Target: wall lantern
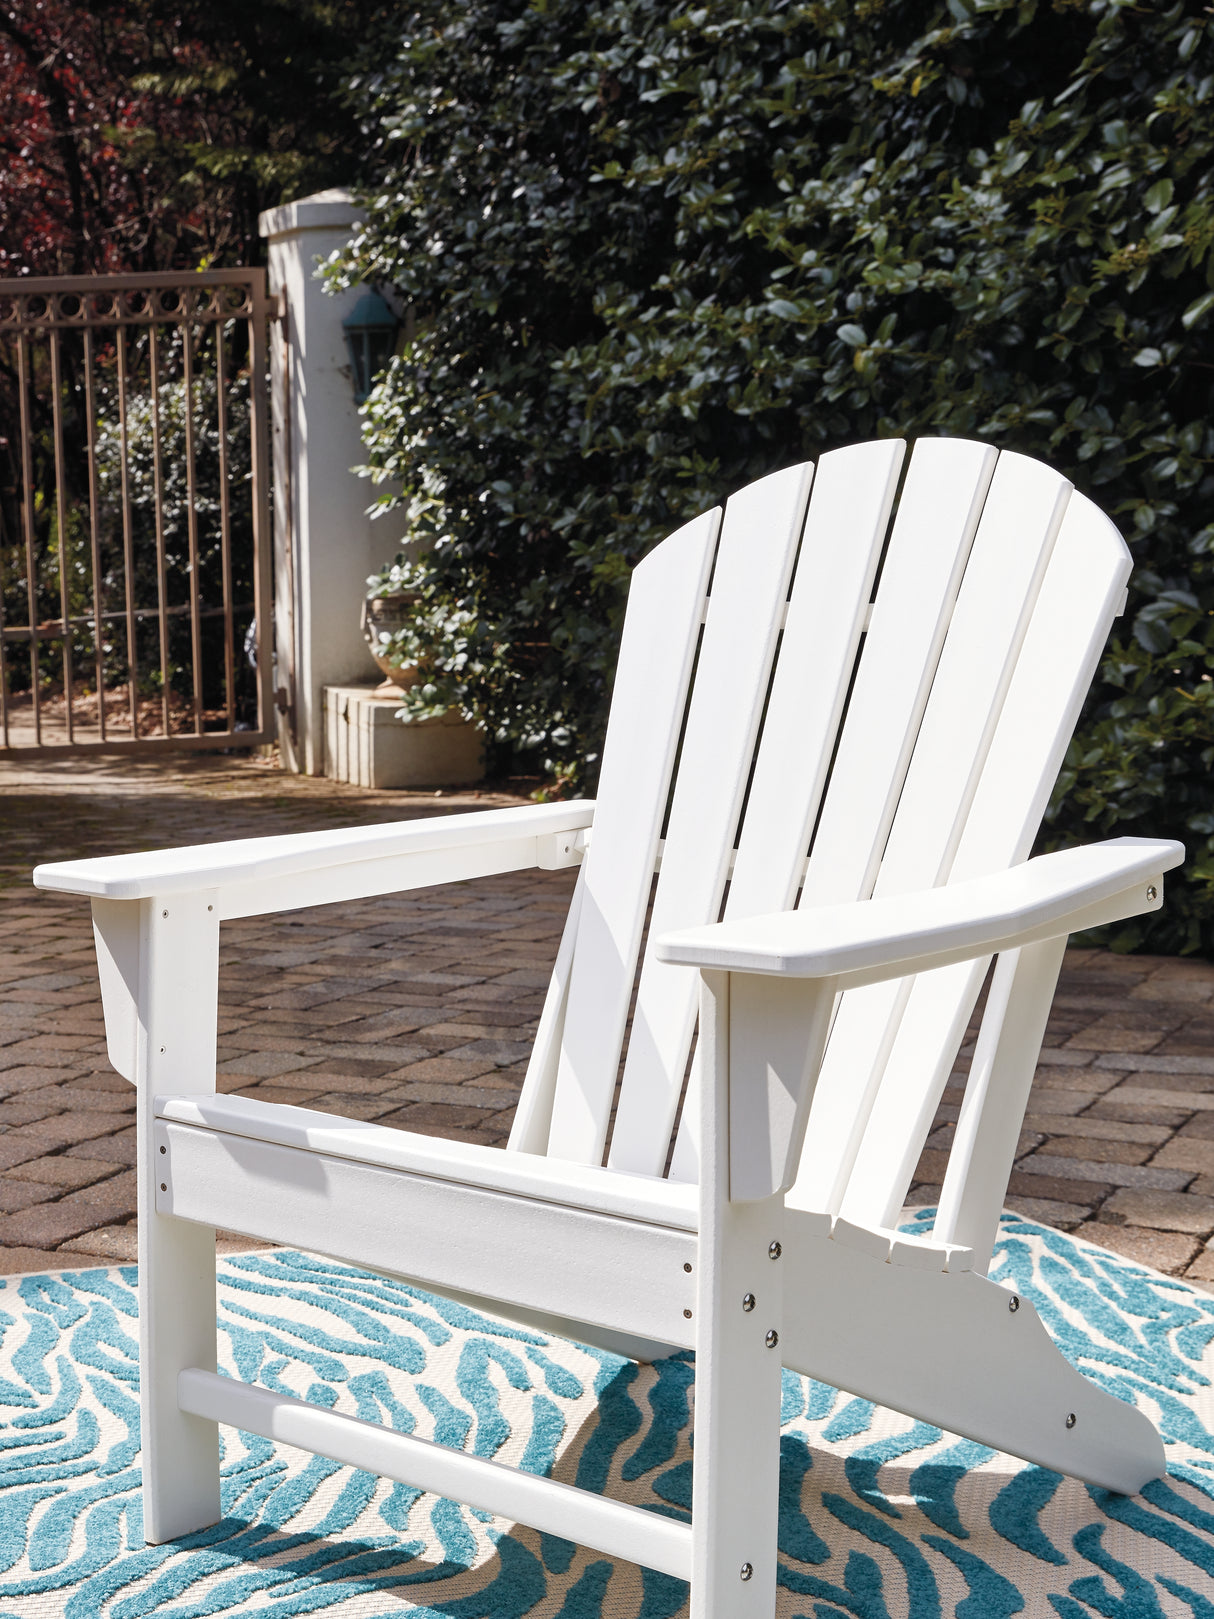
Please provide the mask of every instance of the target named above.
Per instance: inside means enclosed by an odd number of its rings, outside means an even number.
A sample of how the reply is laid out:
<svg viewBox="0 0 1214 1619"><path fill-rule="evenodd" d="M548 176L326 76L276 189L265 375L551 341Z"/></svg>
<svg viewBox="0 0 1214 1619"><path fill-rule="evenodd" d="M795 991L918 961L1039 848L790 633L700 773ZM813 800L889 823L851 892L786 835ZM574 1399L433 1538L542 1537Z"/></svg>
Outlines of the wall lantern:
<svg viewBox="0 0 1214 1619"><path fill-rule="evenodd" d="M352 370L356 404L362 405L369 395L376 375L385 368L394 353L400 322L384 298L374 291L367 291L359 298L349 315L341 322Z"/></svg>

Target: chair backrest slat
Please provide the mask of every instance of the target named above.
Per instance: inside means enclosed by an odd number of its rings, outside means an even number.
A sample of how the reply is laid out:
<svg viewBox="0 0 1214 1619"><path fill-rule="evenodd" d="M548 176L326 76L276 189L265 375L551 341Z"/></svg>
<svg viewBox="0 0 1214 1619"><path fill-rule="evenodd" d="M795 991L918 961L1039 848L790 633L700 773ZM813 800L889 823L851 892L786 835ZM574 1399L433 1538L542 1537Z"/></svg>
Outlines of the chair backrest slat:
<svg viewBox="0 0 1214 1619"><path fill-rule="evenodd" d="M650 924L650 939L674 928L718 919L806 509L813 469L809 464L774 474L744 489L726 504L708 611L687 719ZM642 965L609 1160L613 1168L660 1175L666 1161L698 1008L699 974L693 969L660 963L648 948Z"/></svg>
<svg viewBox="0 0 1214 1619"><path fill-rule="evenodd" d="M704 608L720 518L719 509L696 518L650 553L633 572L601 771L591 846L587 854L576 943L566 1002L547 1150L553 1155L585 1163L599 1163L614 1086L652 878Z"/></svg>
<svg viewBox="0 0 1214 1619"><path fill-rule="evenodd" d="M508 1145L513 1150L544 1154L548 1148L562 1037L586 879L586 866L584 862L579 871L531 1052L526 1076L512 1122Z"/></svg>
<svg viewBox="0 0 1214 1619"><path fill-rule="evenodd" d="M964 880L1001 870L1028 857L1115 617L1120 612L1132 566L1131 554L1113 523L1085 495L1072 494L1038 604L1011 684L951 872L953 880Z"/></svg>

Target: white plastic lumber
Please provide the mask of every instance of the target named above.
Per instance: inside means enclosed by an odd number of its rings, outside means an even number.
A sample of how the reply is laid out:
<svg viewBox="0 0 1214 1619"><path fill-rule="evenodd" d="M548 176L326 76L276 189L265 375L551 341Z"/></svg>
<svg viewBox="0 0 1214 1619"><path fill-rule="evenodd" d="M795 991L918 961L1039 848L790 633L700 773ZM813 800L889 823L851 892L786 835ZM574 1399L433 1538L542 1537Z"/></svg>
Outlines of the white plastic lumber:
<svg viewBox="0 0 1214 1619"><path fill-rule="evenodd" d="M718 919L809 492L812 463L770 475L733 496L727 503L712 581L711 594L683 739L650 924L650 939L673 927ZM660 961L647 949L641 972L609 1157L612 1166L659 1175L666 1162L698 1006L698 974Z"/></svg>
<svg viewBox="0 0 1214 1619"><path fill-rule="evenodd" d="M907 1235L887 1226L872 1227L861 1225L840 1215L831 1222L831 1239L867 1254L883 1263L887 1262L912 1269L959 1273L973 1269L974 1250L959 1244L941 1242L932 1237Z"/></svg>
<svg viewBox="0 0 1214 1619"><path fill-rule="evenodd" d="M790 908L804 873L812 831L869 604L906 446L901 439L886 439L829 452L820 458L814 480L786 618L725 910L726 918Z"/></svg>
<svg viewBox="0 0 1214 1619"><path fill-rule="evenodd" d="M838 998L834 1023L818 1080L800 1164L788 1199L796 1206L840 1214L867 1117L883 1078L909 994L911 981L896 972L881 972L877 982L854 987ZM878 1222L864 1219L863 1212L857 1216L862 1224Z"/></svg>
<svg viewBox="0 0 1214 1619"><path fill-rule="evenodd" d="M668 934L657 942L660 958L711 969L862 980L868 974L917 971L1066 932L1104 901L1135 906L1122 914L1139 914L1160 908L1159 875L1184 860L1184 846L1170 840L1122 838L1039 856L1009 870L914 894L745 919Z"/></svg>
<svg viewBox="0 0 1214 1619"><path fill-rule="evenodd" d="M720 520L719 509L695 519L658 546L633 570L596 802L596 835L585 857L583 895L563 1029L549 1136L549 1152L567 1159L596 1164L601 1158L656 857L683 719Z"/></svg>
<svg viewBox="0 0 1214 1619"><path fill-rule="evenodd" d="M973 1272L954 1274L893 1264L815 1233L800 1210L785 1208L784 1361L791 1369L1037 1464L1130 1495L1165 1472L1164 1448L1146 1414L1103 1390L1070 1365L1052 1341L1029 1300L1021 1296L1013 1312L1010 1291Z"/></svg>
<svg viewBox="0 0 1214 1619"><path fill-rule="evenodd" d="M780 1407L785 1271L781 1255L784 1241L782 1197L736 1203L730 1195L731 984L723 974L708 973L702 979L700 1022L704 1078L701 1096L700 1258L697 1294L695 1421L692 1491L693 1560L690 1619L770 1619L775 1611L779 1479ZM743 1564L750 1564L751 1578L739 1577ZM776 1334L775 1346L767 1347L767 1332Z"/></svg>
<svg viewBox="0 0 1214 1619"><path fill-rule="evenodd" d="M264 1102L234 1095L188 1096L167 1094L155 1097L156 1115L165 1120L433 1178L686 1230L696 1229L695 1189L653 1178L573 1163L536 1154L422 1135L295 1106Z"/></svg>
<svg viewBox="0 0 1214 1619"><path fill-rule="evenodd" d="M792 907L804 873L810 840L859 643L868 616L873 585L905 451L904 440L889 439L828 452L818 462L736 856L731 869L725 915L726 919ZM693 1066L670 1174L678 1179L696 1180L698 1063Z"/></svg>
<svg viewBox="0 0 1214 1619"><path fill-rule="evenodd" d="M895 1020L890 1049L882 1067L881 1085L857 1149L842 1154L834 1172L829 1198L840 1213L858 1222L890 1225L897 1219L960 1048L991 959L986 954L903 981L902 1006ZM858 999L874 992L862 989L851 996Z"/></svg>
<svg viewBox="0 0 1214 1619"><path fill-rule="evenodd" d="M585 867L579 871L528 1063L527 1071L517 1104L507 1145L510 1150L541 1154L547 1150L571 973L585 882Z"/></svg>
<svg viewBox="0 0 1214 1619"><path fill-rule="evenodd" d="M549 834L480 841L472 845L414 852L320 868L288 877L275 877L232 885L218 890L221 920L277 913L331 903L340 903L392 893L399 893L535 868L552 869L557 863L548 856L557 839ZM577 865L576 857L560 864ZM561 834L561 841L576 834Z"/></svg>
<svg viewBox="0 0 1214 1619"><path fill-rule="evenodd" d="M922 439L914 446L809 860L800 902L805 907L869 897L996 459L993 447L961 440Z"/></svg>
<svg viewBox="0 0 1214 1619"><path fill-rule="evenodd" d="M974 1269L974 1250L962 1244L939 1242L932 1237L901 1234L891 1232L889 1259L890 1264L912 1269L942 1270L955 1275Z"/></svg>
<svg viewBox="0 0 1214 1619"><path fill-rule="evenodd" d="M1071 494L1021 641L1019 656L1000 707L994 736L972 751L979 754L983 781L998 780L997 796L982 788L976 767L964 781L949 758L963 751L964 731L955 714L929 728L934 708L928 710L875 892L907 881L919 849L940 857L940 875L973 875L1011 864L1028 852L1121 596L1128 560L1126 549L1108 521L1083 497ZM986 963L979 962L922 977L902 991L906 1004L842 1207L855 1220L887 1223L900 1208L979 990ZM993 525L1021 573L1034 508L1038 535L1049 528L1052 474L1006 454L999 463L937 678L939 691L975 563ZM983 654L979 635L947 685L950 693L981 677ZM981 604L980 622L996 625L1000 614L995 599ZM1019 497L1009 504L1003 478L1011 466ZM958 868L952 846L964 836L966 858ZM952 795L937 804L952 771ZM932 815L941 822L933 851ZM955 810L952 827L947 826L950 802ZM935 741L930 760L922 749ZM918 774L921 758L931 768Z"/></svg>
<svg viewBox="0 0 1214 1619"><path fill-rule="evenodd" d="M876 897L925 889L947 880L953 856L1036 600L1072 485L1049 468L1022 456L1005 452L997 461L947 626L872 893ZM936 980L918 998L916 1066L895 1062L896 1074L885 1074L913 986L893 982L854 993L842 1003L822 1073L795 1197L810 1205L838 1210L846 1187L848 1213L864 1223L883 1220L889 1182L889 1156L903 1144L938 1065L922 1062L922 1051L940 1051L953 1028L963 1028L969 1012L949 991L977 992L980 975Z"/></svg>
<svg viewBox="0 0 1214 1619"><path fill-rule="evenodd" d="M1130 554L1113 524L1085 497L1075 492L1071 497L1019 661L952 866L952 880L979 875L1024 859L1033 843L1113 621L1120 611L1131 566ZM1090 602L1087 612L1078 610L1079 602Z"/></svg>
<svg viewBox="0 0 1214 1619"><path fill-rule="evenodd" d="M519 1196L163 1120L157 1123L158 1182L155 1207L159 1213L315 1251L443 1292L447 1288L527 1309L584 1321L669 1345L686 1341L693 1321L697 1240L693 1233L549 1201Z"/></svg>
<svg viewBox="0 0 1214 1619"><path fill-rule="evenodd" d="M999 956L952 1146L933 1233L937 1240L970 1244L978 1257L975 1267L985 1274L996 1238L1003 1197L1012 1167L1066 943L1062 937Z"/></svg>
<svg viewBox="0 0 1214 1619"><path fill-rule="evenodd" d="M729 1036L729 1197L734 1201L766 1199L789 1188L796 1176L816 1081L835 1002L834 985L828 980L803 980L755 974L737 974L730 979Z"/></svg>
<svg viewBox="0 0 1214 1619"><path fill-rule="evenodd" d="M140 1378L144 1535L156 1545L217 1522L221 1513L217 1435L205 1424L178 1410L176 1385L179 1371L191 1365L214 1371L216 1364L216 1296L214 1225L188 1225L158 1215L155 1202L162 1172L153 1102L154 1089L171 1081L202 1096L215 1090L219 926L213 892L174 895L167 903L147 899L129 907L138 917L138 946L133 991L139 1010L133 1078L137 1086L138 1243Z"/></svg>
<svg viewBox="0 0 1214 1619"><path fill-rule="evenodd" d="M94 899L91 906L109 1061L121 1076L134 1083L138 1075L140 1019L139 1014L141 936L146 929L142 904Z"/></svg>
<svg viewBox="0 0 1214 1619"><path fill-rule="evenodd" d="M180 1409L210 1422L221 1422L448 1498L684 1580L690 1577L691 1531L686 1524L626 1503L614 1501L577 1488L306 1402L192 1367L178 1377Z"/></svg>
<svg viewBox="0 0 1214 1619"><path fill-rule="evenodd" d="M1071 484L1043 464L1009 451L1000 454L955 604L873 892L875 897L916 890L946 880L1034 611L1071 492Z"/></svg>
<svg viewBox="0 0 1214 1619"><path fill-rule="evenodd" d="M34 871L34 883L40 888L119 900L139 899L249 883L279 881L350 864L474 847L481 844L530 839L590 826L594 812L593 802L581 801L523 806L360 827L250 839L41 865Z"/></svg>

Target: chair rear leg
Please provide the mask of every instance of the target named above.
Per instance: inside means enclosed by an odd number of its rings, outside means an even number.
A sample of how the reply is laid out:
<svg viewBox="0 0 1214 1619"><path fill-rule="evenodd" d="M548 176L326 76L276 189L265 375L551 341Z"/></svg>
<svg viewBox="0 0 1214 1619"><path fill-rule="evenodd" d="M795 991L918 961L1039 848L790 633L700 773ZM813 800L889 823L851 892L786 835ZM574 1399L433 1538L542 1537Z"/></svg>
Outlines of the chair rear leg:
<svg viewBox="0 0 1214 1619"><path fill-rule="evenodd" d="M218 1431L214 1423L180 1412L177 1395L177 1375L188 1367L216 1370L216 1282L214 1229L157 1213L157 1195L167 1175L155 1138L154 1098L157 1093L214 1092L219 925L210 894L140 902L138 1129L140 1360L144 1529L147 1542L160 1543L215 1523L221 1516Z"/></svg>

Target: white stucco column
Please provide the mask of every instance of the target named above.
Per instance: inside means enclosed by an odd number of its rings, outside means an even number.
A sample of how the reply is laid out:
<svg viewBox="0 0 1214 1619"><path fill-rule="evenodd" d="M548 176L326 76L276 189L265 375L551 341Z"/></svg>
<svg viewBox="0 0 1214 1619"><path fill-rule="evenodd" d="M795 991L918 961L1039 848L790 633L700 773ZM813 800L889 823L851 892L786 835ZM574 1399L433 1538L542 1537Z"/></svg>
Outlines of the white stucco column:
<svg viewBox="0 0 1214 1619"><path fill-rule="evenodd" d="M366 577L394 555L394 531L389 522L372 523L366 513L376 494L373 485L350 470L363 459L358 413L341 323L365 289L330 296L316 276L317 263L349 240L358 214L350 194L334 188L261 214L258 227L268 243L269 292L284 295L285 316L271 345L275 528L277 684L294 708L293 716L280 716L280 739L286 767L314 775L324 770L323 687L375 681L378 673L361 636L359 622Z"/></svg>

